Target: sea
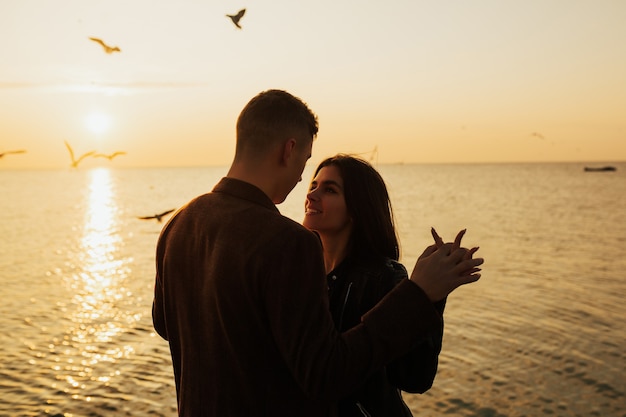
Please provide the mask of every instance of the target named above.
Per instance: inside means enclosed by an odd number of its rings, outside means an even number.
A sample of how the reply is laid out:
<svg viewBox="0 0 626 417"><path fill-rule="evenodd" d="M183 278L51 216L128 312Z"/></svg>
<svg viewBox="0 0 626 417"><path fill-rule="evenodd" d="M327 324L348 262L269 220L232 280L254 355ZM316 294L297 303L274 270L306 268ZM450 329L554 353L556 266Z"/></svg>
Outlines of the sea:
<svg viewBox="0 0 626 417"><path fill-rule="evenodd" d="M468 229L462 244L481 247L476 255L485 258L481 280L458 288L449 297L445 313L445 332L438 373L432 388L424 394L403 394L414 416L529 416L626 417L626 162L608 163L618 169L612 172L585 172L583 168L603 163L565 163L376 165L389 187L402 248L402 261L410 270L425 247L432 243L431 226L450 242L459 230ZM153 330L151 316L155 269L155 247L160 231L169 217L141 219L180 207L193 197L208 192L227 171L227 167L119 168L110 168L0 171L0 416L176 416L176 395L168 345ZM313 167L308 166L295 190L278 208L283 214L300 222L303 218L304 200Z"/></svg>

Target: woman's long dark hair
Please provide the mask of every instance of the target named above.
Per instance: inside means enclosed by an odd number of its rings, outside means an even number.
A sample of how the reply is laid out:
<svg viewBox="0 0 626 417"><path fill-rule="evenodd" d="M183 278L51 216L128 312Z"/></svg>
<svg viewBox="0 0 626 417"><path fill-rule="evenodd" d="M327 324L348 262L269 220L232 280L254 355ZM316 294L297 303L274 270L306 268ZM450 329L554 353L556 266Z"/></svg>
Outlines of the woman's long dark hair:
<svg viewBox="0 0 626 417"><path fill-rule="evenodd" d="M380 258L387 257L395 260L399 259L400 251L391 204L385 182L375 168L365 160L346 154L338 154L322 161L315 170L314 178L323 167L334 166L338 168L344 184L344 193L348 212L353 221L353 229L350 241L350 255L359 257Z"/></svg>

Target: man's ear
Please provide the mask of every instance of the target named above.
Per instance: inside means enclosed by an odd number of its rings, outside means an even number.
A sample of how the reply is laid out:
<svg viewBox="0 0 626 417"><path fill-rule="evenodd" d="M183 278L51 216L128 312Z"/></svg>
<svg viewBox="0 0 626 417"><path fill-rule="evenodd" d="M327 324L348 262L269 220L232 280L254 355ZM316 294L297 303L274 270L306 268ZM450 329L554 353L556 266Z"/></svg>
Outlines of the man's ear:
<svg viewBox="0 0 626 417"><path fill-rule="evenodd" d="M290 138L284 143L283 147L282 158L281 163L286 164L293 155L294 154L297 142L295 138Z"/></svg>

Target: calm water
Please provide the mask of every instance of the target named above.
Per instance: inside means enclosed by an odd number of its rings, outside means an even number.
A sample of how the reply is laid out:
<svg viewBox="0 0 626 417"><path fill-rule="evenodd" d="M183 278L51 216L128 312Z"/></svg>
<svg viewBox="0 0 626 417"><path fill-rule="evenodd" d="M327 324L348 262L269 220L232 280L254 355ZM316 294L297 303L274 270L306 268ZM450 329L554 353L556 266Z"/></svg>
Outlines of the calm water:
<svg viewBox="0 0 626 417"><path fill-rule="evenodd" d="M617 164L618 172L584 173L582 164L460 165L383 165L379 167L390 188L403 247L403 260L409 268L430 240L429 227L434 226L448 240L461 228L468 228L464 244L481 246L479 254L486 258L481 282L459 289L451 295L446 312L446 328L438 375L433 388L427 394L405 396L416 416L626 416L625 330L626 306L626 164ZM154 248L162 223L136 218L179 207L192 197L205 192L227 171L221 168L137 169L97 169L90 170L28 171L0 171L0 322L4 335L0 348L0 416L175 416L175 395L168 345L153 332L150 313L154 274ZM280 209L286 215L301 221L306 184L300 184ZM303 177L310 179L310 167Z"/></svg>

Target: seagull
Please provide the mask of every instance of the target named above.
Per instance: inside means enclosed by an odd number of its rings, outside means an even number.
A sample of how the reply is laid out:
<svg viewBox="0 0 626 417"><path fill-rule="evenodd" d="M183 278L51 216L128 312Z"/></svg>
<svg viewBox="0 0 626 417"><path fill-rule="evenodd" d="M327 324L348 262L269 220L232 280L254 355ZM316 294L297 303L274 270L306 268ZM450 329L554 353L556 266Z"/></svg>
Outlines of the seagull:
<svg viewBox="0 0 626 417"><path fill-rule="evenodd" d="M543 134L536 132L534 132L529 135L543 140L544 139L546 138L542 135Z"/></svg>
<svg viewBox="0 0 626 417"><path fill-rule="evenodd" d="M116 151L116 152L106 155L108 154L103 154L99 153L92 156L94 157L102 157L111 160L117 156L126 154L126 152L120 151Z"/></svg>
<svg viewBox="0 0 626 417"><path fill-rule="evenodd" d="M242 9L235 15L228 15L228 14L225 16L229 17L237 28L242 29L242 28L239 24L240 19L243 17L246 11L245 7L244 9Z"/></svg>
<svg viewBox="0 0 626 417"><path fill-rule="evenodd" d="M1 152L0 154L0 158L1 158L8 154L15 154L26 153L26 150L11 150L13 151L9 151Z"/></svg>
<svg viewBox="0 0 626 417"><path fill-rule="evenodd" d="M65 144L70 154L71 161L71 165L69 165L73 168L77 168L79 163L85 158L94 154L95 154L96 151L91 151L86 153L82 155L77 159L75 158L74 153L72 149L69 144L65 140Z"/></svg>
<svg viewBox="0 0 626 417"><path fill-rule="evenodd" d="M120 48L116 46L112 47L104 43L101 39L92 37L89 38L89 39L101 45L106 53L110 54L114 52L121 52Z"/></svg>
<svg viewBox="0 0 626 417"><path fill-rule="evenodd" d="M168 214L172 213L175 209L171 209L169 210L168 210L159 214L156 214L152 216L146 216L138 217L138 219L146 220L155 219L160 223L162 221L162 217L163 217Z"/></svg>

